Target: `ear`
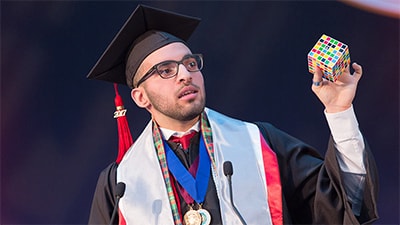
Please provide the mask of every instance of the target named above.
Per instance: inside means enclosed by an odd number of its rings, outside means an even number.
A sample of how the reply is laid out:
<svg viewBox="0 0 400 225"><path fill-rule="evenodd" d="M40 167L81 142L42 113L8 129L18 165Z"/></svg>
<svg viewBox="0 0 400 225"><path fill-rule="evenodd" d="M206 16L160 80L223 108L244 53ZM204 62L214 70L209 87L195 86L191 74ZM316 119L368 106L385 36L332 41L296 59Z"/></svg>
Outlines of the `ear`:
<svg viewBox="0 0 400 225"><path fill-rule="evenodd" d="M131 93L131 97L136 104L138 106L142 108L146 108L148 107L150 103L145 92L142 88L139 87L137 88L132 89Z"/></svg>

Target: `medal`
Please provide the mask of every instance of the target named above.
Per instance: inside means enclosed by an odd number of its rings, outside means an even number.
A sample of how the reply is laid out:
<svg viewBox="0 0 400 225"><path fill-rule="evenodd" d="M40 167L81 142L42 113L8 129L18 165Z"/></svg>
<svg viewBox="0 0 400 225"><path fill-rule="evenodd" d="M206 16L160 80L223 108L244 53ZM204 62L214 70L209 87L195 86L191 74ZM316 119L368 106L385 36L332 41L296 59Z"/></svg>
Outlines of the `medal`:
<svg viewBox="0 0 400 225"><path fill-rule="evenodd" d="M200 204L198 210L194 210L190 205L190 207L189 211L186 212L184 216L184 224L187 225L209 225L211 222L211 216L209 212L205 209L202 208Z"/></svg>
<svg viewBox="0 0 400 225"><path fill-rule="evenodd" d="M211 217L210 213L206 210L200 207L200 209L196 211L200 214L202 220L201 225L209 225L211 221Z"/></svg>
<svg viewBox="0 0 400 225"><path fill-rule="evenodd" d="M204 172L206 171L210 171L211 161L208 154L204 140L200 137L199 150L199 156L190 167L189 170L183 165L168 144L164 143L166 158L170 171L175 178L178 184L178 189L182 197L189 207L189 210L184 214L183 219L184 225L209 225L211 221L211 216L209 212L202 208L201 204L204 202L209 182L210 172ZM198 205L197 210L192 207L197 203Z"/></svg>
<svg viewBox="0 0 400 225"><path fill-rule="evenodd" d="M184 218L184 224L187 225L202 225L202 217L198 211L191 209L185 213Z"/></svg>

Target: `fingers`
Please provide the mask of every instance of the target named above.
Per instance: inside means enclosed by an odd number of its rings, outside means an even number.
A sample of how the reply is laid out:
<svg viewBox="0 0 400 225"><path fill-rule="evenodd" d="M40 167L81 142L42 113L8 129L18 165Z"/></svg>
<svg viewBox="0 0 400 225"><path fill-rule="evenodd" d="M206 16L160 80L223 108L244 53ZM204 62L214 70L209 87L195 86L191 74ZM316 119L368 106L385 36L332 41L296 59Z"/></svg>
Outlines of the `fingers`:
<svg viewBox="0 0 400 225"><path fill-rule="evenodd" d="M351 83L356 82L356 84L361 77L362 73L362 66L355 62L351 64L353 69L354 69L354 73L352 75L350 72L350 65L345 68L344 74L348 74L344 76L343 75L338 78L338 82L340 80L341 82L346 83ZM316 90L322 87L325 81L324 82L323 76L323 72L317 67L316 66L312 81L312 90Z"/></svg>
<svg viewBox="0 0 400 225"><path fill-rule="evenodd" d="M319 68L315 68L315 70L313 78L313 82L322 82L322 76L323 76L322 72Z"/></svg>
<svg viewBox="0 0 400 225"><path fill-rule="evenodd" d="M319 68L315 68L315 70L312 81L313 81L312 84L312 89L321 87L323 82L322 76L323 76L322 72Z"/></svg>
<svg viewBox="0 0 400 225"><path fill-rule="evenodd" d="M361 77L362 73L362 66L358 64L355 62L352 64L352 66L354 70L353 76L355 76L359 79Z"/></svg>

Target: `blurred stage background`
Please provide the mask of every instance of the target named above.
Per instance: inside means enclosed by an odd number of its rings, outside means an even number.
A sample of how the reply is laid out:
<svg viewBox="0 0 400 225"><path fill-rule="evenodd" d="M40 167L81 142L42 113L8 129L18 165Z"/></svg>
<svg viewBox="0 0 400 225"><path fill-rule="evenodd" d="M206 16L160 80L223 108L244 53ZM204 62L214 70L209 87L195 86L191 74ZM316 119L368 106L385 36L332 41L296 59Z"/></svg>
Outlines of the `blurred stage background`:
<svg viewBox="0 0 400 225"><path fill-rule="evenodd" d="M1 1L1 224L86 224L94 190L99 172L117 157L117 132L116 121L112 118L114 110L114 92L112 84L100 81L89 81L85 77L98 58L139 2L115 1ZM348 44L352 59L363 65L364 72L354 104L361 129L375 154L380 174L379 221L375 224L399 224L399 19L394 16L365 10L337 1L316 1L294 2L288 1L236 2L177 2L169 1L164 2L141 2L146 4L202 18L201 24L189 42L194 53L204 53L205 63L204 71L207 93L207 106L234 117L249 121L269 121L276 126L318 148L324 153L329 134L322 106L310 89L312 76L307 71L307 54L323 32ZM130 99L128 87L120 87L128 112L128 119L135 139L148 120L148 114L135 106Z"/></svg>

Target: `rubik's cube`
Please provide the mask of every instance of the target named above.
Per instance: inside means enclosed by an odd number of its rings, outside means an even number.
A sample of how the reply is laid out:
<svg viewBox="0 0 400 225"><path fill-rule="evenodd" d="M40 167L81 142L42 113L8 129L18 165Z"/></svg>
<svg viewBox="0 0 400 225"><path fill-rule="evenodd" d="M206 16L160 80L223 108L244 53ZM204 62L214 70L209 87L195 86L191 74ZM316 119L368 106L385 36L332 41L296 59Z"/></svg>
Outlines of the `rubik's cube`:
<svg viewBox="0 0 400 225"><path fill-rule="evenodd" d="M308 54L308 68L310 73L314 73L316 67L320 68L323 73L323 78L324 78L333 82L341 75L344 70L350 63L350 58L349 49L347 45L333 38L323 34L315 45Z"/></svg>

